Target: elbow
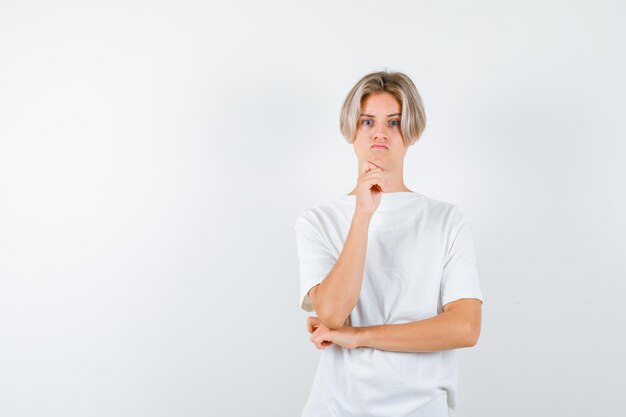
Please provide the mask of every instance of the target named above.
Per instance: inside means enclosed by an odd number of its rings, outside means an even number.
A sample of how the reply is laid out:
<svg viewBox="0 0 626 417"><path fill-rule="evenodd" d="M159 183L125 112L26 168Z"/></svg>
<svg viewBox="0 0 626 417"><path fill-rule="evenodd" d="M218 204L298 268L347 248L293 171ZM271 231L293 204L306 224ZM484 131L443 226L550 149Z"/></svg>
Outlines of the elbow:
<svg viewBox="0 0 626 417"><path fill-rule="evenodd" d="M468 340L466 345L464 346L467 347L474 347L478 342L478 340L479 338L477 334L476 336L472 335Z"/></svg>
<svg viewBox="0 0 626 417"><path fill-rule="evenodd" d="M330 307L317 297L313 302L313 306L319 320L323 324L327 327L332 330L336 330L342 328L346 321L349 315L342 315L335 306Z"/></svg>
<svg viewBox="0 0 626 417"><path fill-rule="evenodd" d="M332 330L336 330L342 328L345 323L346 319L341 317L336 314L328 313L320 311L318 315L319 320L327 327Z"/></svg>
<svg viewBox="0 0 626 417"><path fill-rule="evenodd" d="M334 320L336 321L331 321L327 327L332 330L336 330L340 329L344 326L345 322L345 320Z"/></svg>
<svg viewBox="0 0 626 417"><path fill-rule="evenodd" d="M480 327L476 326L474 326L470 324L466 332L465 343L465 347L474 347L478 342L480 335Z"/></svg>

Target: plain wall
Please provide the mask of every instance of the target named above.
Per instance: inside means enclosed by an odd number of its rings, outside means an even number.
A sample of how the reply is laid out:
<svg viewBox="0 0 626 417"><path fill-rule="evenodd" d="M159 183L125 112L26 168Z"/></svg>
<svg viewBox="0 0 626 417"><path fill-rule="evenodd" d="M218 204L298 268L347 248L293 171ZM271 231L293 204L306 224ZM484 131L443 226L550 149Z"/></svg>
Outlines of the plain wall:
<svg viewBox="0 0 626 417"><path fill-rule="evenodd" d="M357 178L356 156L338 132L339 110L346 93L363 74L380 69L404 71L415 81L427 111L427 131L405 157L405 184L414 191L458 205L470 218L484 297L482 334L476 347L461 350L457 417L580 416L612 414L621 408L621 389L626 383L624 316L621 311L626 279L624 153L626 7L619 1L489 1L201 2L129 1L60 2L2 1L0 9L0 416L299 416L310 389L320 353L311 343L305 327L307 314L299 308L299 284L294 222L300 212L351 191Z"/></svg>

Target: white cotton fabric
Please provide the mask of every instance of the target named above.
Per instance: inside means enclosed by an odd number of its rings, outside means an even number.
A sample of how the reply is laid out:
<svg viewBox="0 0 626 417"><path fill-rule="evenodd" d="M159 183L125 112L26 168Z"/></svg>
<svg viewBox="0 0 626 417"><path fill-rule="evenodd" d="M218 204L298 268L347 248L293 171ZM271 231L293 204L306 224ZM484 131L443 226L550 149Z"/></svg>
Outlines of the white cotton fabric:
<svg viewBox="0 0 626 417"><path fill-rule="evenodd" d="M429 318L443 312L443 304L462 298L483 298L477 272L472 238L467 217L456 205L433 199L415 192L382 193L379 207L371 217L360 299L346 321L350 326L367 326L410 322ZM457 353L455 349L436 352L397 352L365 347L350 349L333 344L322 350L310 394L302 412L302 417L402 417L445 416L456 407L457 375ZM300 270L300 307L307 312L313 312L307 292L323 280L334 265L342 250L355 209L356 195L344 195L331 202L303 211L296 220L295 227Z"/></svg>

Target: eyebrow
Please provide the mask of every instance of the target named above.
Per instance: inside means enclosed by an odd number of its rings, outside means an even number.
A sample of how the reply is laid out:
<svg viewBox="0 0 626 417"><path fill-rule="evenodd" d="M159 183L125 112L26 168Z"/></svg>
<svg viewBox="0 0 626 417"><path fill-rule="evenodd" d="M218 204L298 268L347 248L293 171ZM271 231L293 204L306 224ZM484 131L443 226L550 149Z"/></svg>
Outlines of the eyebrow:
<svg viewBox="0 0 626 417"><path fill-rule="evenodd" d="M375 118L375 116L370 114L361 113L360 116L373 117ZM401 115L401 113L393 113L386 116L389 117L393 117L391 116Z"/></svg>

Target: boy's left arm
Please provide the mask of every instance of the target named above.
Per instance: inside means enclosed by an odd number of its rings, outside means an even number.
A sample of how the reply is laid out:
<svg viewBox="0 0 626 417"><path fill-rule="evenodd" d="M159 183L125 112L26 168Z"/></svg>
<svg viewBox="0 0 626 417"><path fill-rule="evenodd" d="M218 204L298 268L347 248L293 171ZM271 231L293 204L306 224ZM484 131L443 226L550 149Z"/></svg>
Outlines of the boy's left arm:
<svg viewBox="0 0 626 417"><path fill-rule="evenodd" d="M480 334L482 301L475 298L466 298L453 301L443 306L443 313L427 319L398 324L389 324L360 327L355 327L356 344L360 347L368 347L391 351L406 352L432 352L458 348L473 347L477 342Z"/></svg>

